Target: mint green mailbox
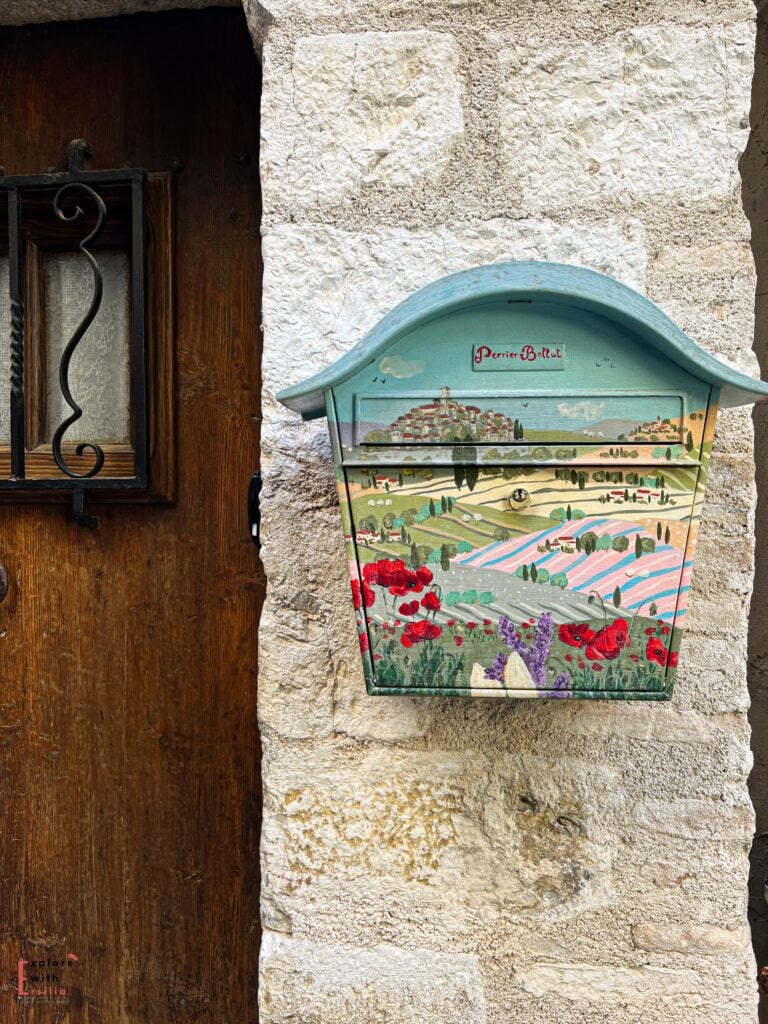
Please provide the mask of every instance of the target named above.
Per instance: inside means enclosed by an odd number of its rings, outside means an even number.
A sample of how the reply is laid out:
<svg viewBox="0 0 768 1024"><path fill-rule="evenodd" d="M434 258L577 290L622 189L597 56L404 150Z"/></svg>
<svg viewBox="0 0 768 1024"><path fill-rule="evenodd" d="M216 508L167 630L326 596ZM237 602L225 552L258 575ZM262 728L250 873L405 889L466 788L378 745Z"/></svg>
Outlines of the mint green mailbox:
<svg viewBox="0 0 768 1024"><path fill-rule="evenodd" d="M587 270L544 262L486 265L435 281L396 307L345 357L309 380L280 392L278 399L307 419L327 416L331 434L353 598L367 687L370 694L665 700L672 695L718 405L730 407L768 398L768 384L746 377L707 354L647 299L615 280Z"/></svg>

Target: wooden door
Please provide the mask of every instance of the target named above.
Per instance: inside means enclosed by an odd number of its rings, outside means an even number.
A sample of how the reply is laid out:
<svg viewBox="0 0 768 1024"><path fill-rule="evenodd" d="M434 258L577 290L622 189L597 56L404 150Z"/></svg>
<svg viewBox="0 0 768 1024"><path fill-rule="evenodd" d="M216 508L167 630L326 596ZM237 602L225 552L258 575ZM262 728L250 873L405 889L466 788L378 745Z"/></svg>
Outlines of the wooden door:
<svg viewBox="0 0 768 1024"><path fill-rule="evenodd" d="M153 297L176 362L175 375L161 386L159 419L175 410L175 499L93 504L98 530L77 527L69 503L0 503L0 563L7 569L11 588L0 606L0 746L2 825L0 832L0 945L5 983L0 991L0 1021L120 1022L250 1022L256 1019L256 966L259 942L258 890L259 754L256 720L256 633L264 583L248 522L246 496L251 476L258 467L260 277L258 151L259 68L240 9L150 15L0 30L0 159L9 174L29 174L63 166L67 141L80 137L92 143L94 168L138 166L172 177L173 217L160 228L172 250L175 302L169 292ZM27 960L26 984L54 993L18 999L18 959Z"/></svg>

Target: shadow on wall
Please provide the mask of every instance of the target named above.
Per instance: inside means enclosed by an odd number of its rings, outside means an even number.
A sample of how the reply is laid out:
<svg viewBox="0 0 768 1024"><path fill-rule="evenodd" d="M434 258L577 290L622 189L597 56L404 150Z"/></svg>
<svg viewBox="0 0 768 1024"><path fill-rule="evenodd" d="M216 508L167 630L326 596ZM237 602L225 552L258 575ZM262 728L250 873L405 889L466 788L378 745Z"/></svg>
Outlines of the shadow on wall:
<svg viewBox="0 0 768 1024"><path fill-rule="evenodd" d="M754 766L750 779L750 791L756 814L756 833L751 856L749 917L758 969L768 966L768 782L768 571L768 407L768 403L754 407L756 475L758 492L756 519L756 573L751 607L748 658L749 687L752 704L750 715ZM755 351L760 364L762 378L768 377L768 1L759 4L755 74L753 85L751 118L752 134L741 164L744 207L752 227L752 245L757 271L755 318ZM768 1024L768 989L761 995L759 1021Z"/></svg>

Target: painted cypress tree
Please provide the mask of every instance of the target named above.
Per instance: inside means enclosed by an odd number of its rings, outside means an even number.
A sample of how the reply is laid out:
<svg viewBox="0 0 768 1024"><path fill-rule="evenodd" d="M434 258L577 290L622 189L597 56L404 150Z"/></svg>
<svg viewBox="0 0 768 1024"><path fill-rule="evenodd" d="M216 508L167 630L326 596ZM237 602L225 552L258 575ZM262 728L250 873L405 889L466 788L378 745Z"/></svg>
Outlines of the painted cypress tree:
<svg viewBox="0 0 768 1024"><path fill-rule="evenodd" d="M535 563L531 563L530 573L530 577L533 582L536 582L538 573Z"/></svg>
<svg viewBox="0 0 768 1024"><path fill-rule="evenodd" d="M640 558L643 552L641 538L637 533L635 543L635 556L638 560Z"/></svg>
<svg viewBox="0 0 768 1024"><path fill-rule="evenodd" d="M522 576L523 580L527 581L529 578L529 573L528 566L524 564L522 568Z"/></svg>
<svg viewBox="0 0 768 1024"><path fill-rule="evenodd" d="M436 517L436 510L434 500L430 498L429 503L429 513L430 517Z"/></svg>
<svg viewBox="0 0 768 1024"><path fill-rule="evenodd" d="M618 608L621 606L621 592L618 586L614 590L612 599L615 607Z"/></svg>
<svg viewBox="0 0 768 1024"><path fill-rule="evenodd" d="M667 525L665 530L664 537L664 542L665 544L669 544L671 534L669 525Z"/></svg>
<svg viewBox="0 0 768 1024"><path fill-rule="evenodd" d="M657 521L657 527L656 531L657 535L657 539L661 540L662 532L662 525L660 521Z"/></svg>
<svg viewBox="0 0 768 1024"><path fill-rule="evenodd" d="M447 510L447 504L445 496L441 496L441 510L443 514L445 514Z"/></svg>
<svg viewBox="0 0 768 1024"><path fill-rule="evenodd" d="M411 567L414 569L419 567L420 563L417 547L415 543L412 543L411 548L411 553L410 557Z"/></svg>
<svg viewBox="0 0 768 1024"><path fill-rule="evenodd" d="M444 571L448 571L450 567L450 562L448 550L447 546L443 543L440 550L440 559L441 567Z"/></svg>

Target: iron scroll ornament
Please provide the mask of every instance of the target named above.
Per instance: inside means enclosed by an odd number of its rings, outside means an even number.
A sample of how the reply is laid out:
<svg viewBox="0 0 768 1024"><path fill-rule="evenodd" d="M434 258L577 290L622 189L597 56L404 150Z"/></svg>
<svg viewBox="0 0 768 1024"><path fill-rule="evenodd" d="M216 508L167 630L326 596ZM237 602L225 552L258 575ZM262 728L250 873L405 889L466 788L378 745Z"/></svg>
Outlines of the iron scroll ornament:
<svg viewBox="0 0 768 1024"><path fill-rule="evenodd" d="M83 207L75 203L73 212L67 213L62 206L62 200L71 197L72 192L79 190L95 203L97 212L97 222L90 232L77 246L85 257L93 271L94 289L89 308L68 342L61 357L59 369L59 383L62 396L72 411L71 415L64 419L53 434L52 451L57 466L72 479L85 479L95 477L104 465L104 451L97 443L83 442L76 447L76 453L79 457L89 450L97 456L95 463L88 472L78 473L67 466L62 453L62 441L67 430L82 417L83 411L74 398L69 383L69 371L72 358L79 344L98 314L103 298L103 276L97 261L87 246L100 236L106 223L106 206L102 198L88 185L82 182L72 182L61 187L55 195L53 202L54 212L60 220L72 223L84 215Z"/></svg>
<svg viewBox="0 0 768 1024"><path fill-rule="evenodd" d="M50 169L44 174L0 175L0 221L7 220L10 310L10 369L6 399L9 413L10 473L0 473L0 499L9 492L72 494L74 518L78 524L93 528L98 524L85 508L91 493L121 497L148 489L150 462L147 360L147 173L143 168L125 167L102 170L87 170L83 164L92 157L92 147L83 139L74 139L68 144L66 170ZM129 319L130 435L126 444L132 457L132 471L123 472L124 460L110 465L103 448L94 443L73 441L65 447L67 432L84 415L70 388L70 367L76 351L103 307L103 268L94 256L94 243L109 232L112 243L128 252L130 271L128 285ZM57 385L62 401L61 419L44 455L34 439L30 450L27 443L28 424L37 424L32 433L39 432L38 406L44 401L32 381L30 395L26 394L25 369L27 344L40 344L41 331L27 329L25 308L40 318L40 303L27 301L29 291L34 296L41 286L40 276L25 273L29 245L34 265L39 266L40 254L51 248L84 256L94 280L90 307L59 356ZM35 452L35 472L27 474L27 450ZM86 455L88 470L72 464L76 457ZM33 417L27 415L25 398L34 396Z"/></svg>

